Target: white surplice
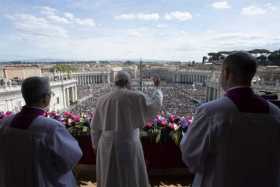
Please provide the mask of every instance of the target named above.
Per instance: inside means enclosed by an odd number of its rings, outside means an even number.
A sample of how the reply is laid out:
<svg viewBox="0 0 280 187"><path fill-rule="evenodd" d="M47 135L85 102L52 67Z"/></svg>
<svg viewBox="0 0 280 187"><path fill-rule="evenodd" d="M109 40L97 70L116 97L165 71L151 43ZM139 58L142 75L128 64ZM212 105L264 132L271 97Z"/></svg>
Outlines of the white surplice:
<svg viewBox="0 0 280 187"><path fill-rule="evenodd" d="M34 120L29 128L25 130L10 128L9 126L14 116L9 117L0 124L0 167L0 183L1 187L76 187L77 185L75 178L72 172L73 167L77 164L81 157L82 153L77 141L73 138L62 124L52 119L41 116L38 117Z"/></svg>
<svg viewBox="0 0 280 187"><path fill-rule="evenodd" d="M191 172L195 173L195 177L192 187L260 187L264 186L279 187L280 185L279 165L280 161L280 110L274 105L269 103L270 110L269 114L241 113L232 101L227 97L223 97L219 99L200 106L194 116L194 120L181 142L182 159L186 164Z"/></svg>
<svg viewBox="0 0 280 187"><path fill-rule="evenodd" d="M96 165L97 185L99 187L146 187L150 186L149 183L144 159L142 147L139 136L139 129L144 127L147 119L159 112L162 105L163 96L161 90L155 90L151 98L140 92L124 89L120 89L116 88L113 92L101 97L98 101L97 108L91 124L91 128L92 142L95 149L97 149L97 161Z"/></svg>

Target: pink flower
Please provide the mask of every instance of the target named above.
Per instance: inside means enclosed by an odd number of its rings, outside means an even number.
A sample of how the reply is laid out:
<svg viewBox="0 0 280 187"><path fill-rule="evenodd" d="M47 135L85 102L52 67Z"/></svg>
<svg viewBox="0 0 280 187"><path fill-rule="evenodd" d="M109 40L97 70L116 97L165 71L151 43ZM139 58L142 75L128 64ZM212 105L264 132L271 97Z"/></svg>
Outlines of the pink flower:
<svg viewBox="0 0 280 187"><path fill-rule="evenodd" d="M160 122L162 126L166 126L167 124L167 120L164 118L160 120Z"/></svg>
<svg viewBox="0 0 280 187"><path fill-rule="evenodd" d="M153 126L152 122L147 122L147 125L146 123L145 127L150 128L154 127Z"/></svg>
<svg viewBox="0 0 280 187"><path fill-rule="evenodd" d="M175 121L176 117L175 115L171 114L170 117L170 121L173 122Z"/></svg>
<svg viewBox="0 0 280 187"><path fill-rule="evenodd" d="M13 112L9 111L5 113L5 116L9 116L13 114Z"/></svg>
<svg viewBox="0 0 280 187"><path fill-rule="evenodd" d="M71 112L64 112L63 115L68 117L71 116Z"/></svg>
<svg viewBox="0 0 280 187"><path fill-rule="evenodd" d="M80 122L80 116L78 115L72 115L72 117L71 117L74 122Z"/></svg>
<svg viewBox="0 0 280 187"><path fill-rule="evenodd" d="M173 123L169 123L169 127L174 130L175 128L175 124Z"/></svg>

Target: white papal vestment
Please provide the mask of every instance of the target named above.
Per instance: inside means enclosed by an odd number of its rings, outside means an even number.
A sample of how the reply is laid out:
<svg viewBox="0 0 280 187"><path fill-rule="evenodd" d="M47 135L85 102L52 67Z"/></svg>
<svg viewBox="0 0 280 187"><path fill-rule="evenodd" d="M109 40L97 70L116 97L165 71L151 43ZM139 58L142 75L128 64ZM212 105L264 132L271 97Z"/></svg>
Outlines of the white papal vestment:
<svg viewBox="0 0 280 187"><path fill-rule="evenodd" d="M161 107L163 98L162 93L159 89L155 90L151 98L139 92L133 91L126 89L117 89L112 92L100 98L98 102L96 112L93 120L91 124L92 134L92 141L93 145L97 150L97 161L96 165L97 185L99 187L150 187L148 179L144 158L142 147L139 136L139 129L144 127L147 119L159 112Z"/></svg>
<svg viewBox="0 0 280 187"><path fill-rule="evenodd" d="M78 163L82 155L80 148L77 142L69 133L64 126L55 120L40 116L35 119L27 130L23 130L12 128L8 128L14 116L10 116L0 126L0 186L3 187L76 187L77 185L75 178L72 172L73 167Z"/></svg>

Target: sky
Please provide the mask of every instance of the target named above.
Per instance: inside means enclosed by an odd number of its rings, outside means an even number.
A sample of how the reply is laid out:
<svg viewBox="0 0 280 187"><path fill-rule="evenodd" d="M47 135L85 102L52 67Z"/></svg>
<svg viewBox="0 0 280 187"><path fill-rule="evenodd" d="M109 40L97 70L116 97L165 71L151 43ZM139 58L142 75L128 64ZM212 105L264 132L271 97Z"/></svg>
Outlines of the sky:
<svg viewBox="0 0 280 187"><path fill-rule="evenodd" d="M137 59L184 61L194 60L199 61L209 52L215 52L223 50L247 50L257 48L265 48L271 50L280 49L280 0L274 0L0 0L0 60L22 60L45 59L80 60L111 60L122 59L139 60Z"/></svg>

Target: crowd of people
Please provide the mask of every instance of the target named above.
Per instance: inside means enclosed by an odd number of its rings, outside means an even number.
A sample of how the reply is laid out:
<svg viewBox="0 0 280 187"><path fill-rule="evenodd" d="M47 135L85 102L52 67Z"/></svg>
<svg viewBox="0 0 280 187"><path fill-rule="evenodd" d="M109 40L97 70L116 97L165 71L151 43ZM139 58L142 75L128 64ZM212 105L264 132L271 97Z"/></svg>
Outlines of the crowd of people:
<svg viewBox="0 0 280 187"><path fill-rule="evenodd" d="M248 53L242 52L235 52L226 57L223 63L221 73L221 87L225 91L225 95L214 101L200 105L197 109L192 122L180 143L182 158L189 171L195 174L192 187L275 187L280 186L279 170L280 108L257 95L251 87L251 83L257 69L256 59ZM41 187L50 186L73 187L77 186L76 180L72 170L77 165L83 154L78 143L75 139L59 121L45 117L45 113L50 104L52 94L49 80L41 77L30 77L23 81L21 91L26 104L21 111L2 120L0 124L0 186L7 187L25 187L36 186ZM95 113L90 126L92 148L96 151L96 179L98 187L150 187L143 150L140 139L140 130L149 118L159 112L163 106L164 94L168 96L167 100L174 98L180 99L188 96L187 89L181 90L177 87L173 88L164 87L160 89L160 77L154 77L153 94L150 89L143 89L152 97L147 97L140 93L131 90L131 79L129 73L121 71L116 74L115 91L110 91L111 87L106 87L97 93L92 93L93 102L95 106ZM94 103L98 97L98 104Z"/></svg>
<svg viewBox="0 0 280 187"><path fill-rule="evenodd" d="M205 87L195 87L195 89L193 85L180 84L182 85L170 84L161 87L163 94L164 99L163 101L163 105L161 109L163 111L175 114L179 116L183 116L192 115L196 107L202 102L205 97L206 92L205 91ZM93 86L89 86L79 87L78 92L79 99L81 100L86 97L86 100L79 102L76 106L72 108L71 112L79 114L83 113L86 114L91 113L95 111L98 98L99 98L112 90L112 86L108 85L97 85ZM153 87L143 87L142 91L147 95L151 95L153 91ZM139 90L138 86L132 89Z"/></svg>
<svg viewBox="0 0 280 187"><path fill-rule="evenodd" d="M195 109L199 104L202 101L194 100L194 99L202 94L204 94L204 88L198 89L193 89L192 85L188 85L184 84L180 85L172 84L167 84L169 85L162 86L161 89L163 93L164 100L163 101L162 111L168 112L181 116L191 115L193 114ZM154 88L150 87L145 87L147 88L143 88L143 92L147 94L147 95L151 95Z"/></svg>
<svg viewBox="0 0 280 187"><path fill-rule="evenodd" d="M78 87L78 95L79 101L71 110L71 112L78 114L82 114L91 115L95 111L98 98L107 93L111 91L112 87L110 85L104 84L102 84L100 85L84 86Z"/></svg>

